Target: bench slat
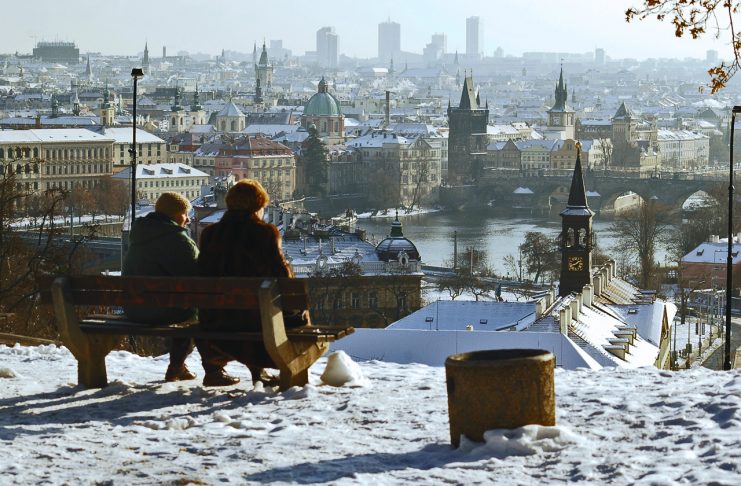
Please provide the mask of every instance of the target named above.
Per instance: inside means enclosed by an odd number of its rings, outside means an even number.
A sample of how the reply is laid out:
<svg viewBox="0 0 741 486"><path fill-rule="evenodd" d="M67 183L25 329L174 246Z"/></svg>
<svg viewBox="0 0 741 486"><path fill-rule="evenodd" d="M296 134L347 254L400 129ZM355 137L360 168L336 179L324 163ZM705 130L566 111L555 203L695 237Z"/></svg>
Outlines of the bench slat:
<svg viewBox="0 0 741 486"><path fill-rule="evenodd" d="M192 277L129 277L107 276L68 276L69 298L74 305L109 306L139 305L146 307L197 308L246 309L258 309L256 294L264 278ZM301 279L279 278L278 282L283 310L287 311L308 309L306 282ZM42 289L42 302L47 303L51 302L49 289L52 277L46 277L41 280Z"/></svg>
<svg viewBox="0 0 741 486"><path fill-rule="evenodd" d="M91 319L82 319L80 323L80 329L88 334L137 335L167 337L178 337L200 339L262 341L262 333L258 331L254 332L204 331L196 324L186 327L164 326L153 326L119 319L113 320ZM336 329L308 327L286 329L286 334L292 340L314 342L332 342L354 332L354 328L340 328Z"/></svg>

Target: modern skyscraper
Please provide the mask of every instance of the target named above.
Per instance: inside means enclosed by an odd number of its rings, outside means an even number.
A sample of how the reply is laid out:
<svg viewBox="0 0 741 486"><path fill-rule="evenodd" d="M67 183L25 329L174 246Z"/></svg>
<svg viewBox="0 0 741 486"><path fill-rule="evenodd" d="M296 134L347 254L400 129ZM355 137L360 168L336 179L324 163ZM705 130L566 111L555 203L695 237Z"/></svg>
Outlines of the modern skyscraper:
<svg viewBox="0 0 741 486"><path fill-rule="evenodd" d="M469 59L478 59L481 57L483 48L483 21L477 16L473 16L466 19L466 54Z"/></svg>
<svg viewBox="0 0 741 486"><path fill-rule="evenodd" d="M600 65L604 65L606 61L605 52L606 51L602 48L596 48L595 51L595 64Z"/></svg>
<svg viewBox="0 0 741 486"><path fill-rule="evenodd" d="M336 68L338 64L339 36L335 32L333 27L323 27L317 31L316 38L316 42L317 58L319 65L323 67Z"/></svg>
<svg viewBox="0 0 741 486"><path fill-rule="evenodd" d="M431 44L439 48L444 55L447 51L447 35L444 33L436 33L432 35Z"/></svg>
<svg viewBox="0 0 741 486"><path fill-rule="evenodd" d="M378 27L378 54L379 60L385 64L395 57L398 58L401 51L400 46L400 24L390 20L380 23Z"/></svg>

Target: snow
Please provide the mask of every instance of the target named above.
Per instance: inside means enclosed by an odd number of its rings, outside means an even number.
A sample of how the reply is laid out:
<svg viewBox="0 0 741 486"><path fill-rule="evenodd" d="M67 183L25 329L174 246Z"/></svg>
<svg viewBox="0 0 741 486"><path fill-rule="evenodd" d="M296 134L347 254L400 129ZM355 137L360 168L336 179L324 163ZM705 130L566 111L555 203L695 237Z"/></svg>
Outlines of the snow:
<svg viewBox="0 0 741 486"><path fill-rule="evenodd" d="M245 367L229 365L228 371L244 379L238 386L206 389L198 381L163 383L167 357L146 358L115 351L107 359L111 383L107 388L86 390L76 387L76 363L65 347L0 347L0 361L3 371L0 381L0 469L4 484L365 484L545 484L574 482L584 484L739 484L741 463L741 371L715 372L701 368L672 373L651 368L556 371L557 426L547 427L532 425L509 431L488 431L483 444L464 441L457 451L450 448L444 368L415 364L403 365L371 361L349 364L349 356L337 358L339 368L363 372L364 385L334 387L322 384L319 376L328 364L325 357L311 368L310 385L281 392L260 386L253 388ZM200 370L196 353L189 358L189 367Z"/></svg>

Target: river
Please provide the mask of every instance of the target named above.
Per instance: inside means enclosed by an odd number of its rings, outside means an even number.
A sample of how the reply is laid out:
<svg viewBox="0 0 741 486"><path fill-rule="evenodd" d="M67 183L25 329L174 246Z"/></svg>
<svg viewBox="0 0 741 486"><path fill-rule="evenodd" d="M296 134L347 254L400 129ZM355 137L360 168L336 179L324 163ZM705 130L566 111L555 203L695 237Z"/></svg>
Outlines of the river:
<svg viewBox="0 0 741 486"><path fill-rule="evenodd" d="M485 211L467 212L442 211L442 212L406 216L400 215L404 236L408 238L416 245L425 264L436 266L448 266L453 250L453 234L457 232L459 253L467 247L483 248L488 252L489 262L495 272L501 275L506 274L503 262L504 257L511 254L517 258L518 246L523 242L525 233L532 231L538 231L554 237L561 231L561 218L506 217L496 216ZM616 242L616 236L610 229L612 222L603 220L596 216L593 221L593 227L599 248L617 260L618 254L613 248ZM370 241L378 242L389 234L393 218L358 219L357 226L367 231L367 236ZM663 262L665 252L662 247L657 253L657 260Z"/></svg>

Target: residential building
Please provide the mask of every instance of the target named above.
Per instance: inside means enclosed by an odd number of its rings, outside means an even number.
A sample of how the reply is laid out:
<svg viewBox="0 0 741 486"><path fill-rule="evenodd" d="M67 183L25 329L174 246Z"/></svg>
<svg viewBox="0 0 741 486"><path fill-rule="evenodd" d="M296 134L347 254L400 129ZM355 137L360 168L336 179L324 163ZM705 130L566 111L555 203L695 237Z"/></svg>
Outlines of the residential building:
<svg viewBox="0 0 741 486"><path fill-rule="evenodd" d="M76 187L90 188L96 186L101 178L112 174L114 138L96 133L82 128L70 129L36 129L12 131L0 131L0 165L3 171L10 171L19 176L18 182L28 191L42 191L53 188L70 190Z"/></svg>
<svg viewBox="0 0 741 486"><path fill-rule="evenodd" d="M690 170L698 168L705 168L708 164L709 158L710 140L708 136L697 132L686 130L671 130L659 129L657 132L657 140L659 151L659 159L662 168L670 168L676 170Z"/></svg>
<svg viewBox="0 0 741 486"><path fill-rule="evenodd" d="M100 127L91 130L106 137L114 139L113 146L113 173L118 172L131 165L131 155L129 151L132 147L133 139L133 132L131 127ZM137 163L147 165L164 163L169 162L166 141L144 130L136 128L137 148Z"/></svg>
<svg viewBox="0 0 741 486"><path fill-rule="evenodd" d="M202 188L209 185L209 175L184 164L174 163L163 163L161 164L141 165L137 164L136 171L136 191L138 200L146 200L152 203L156 201L163 192L176 192L190 200L200 197ZM131 181L131 166L114 175L113 178L125 181Z"/></svg>

